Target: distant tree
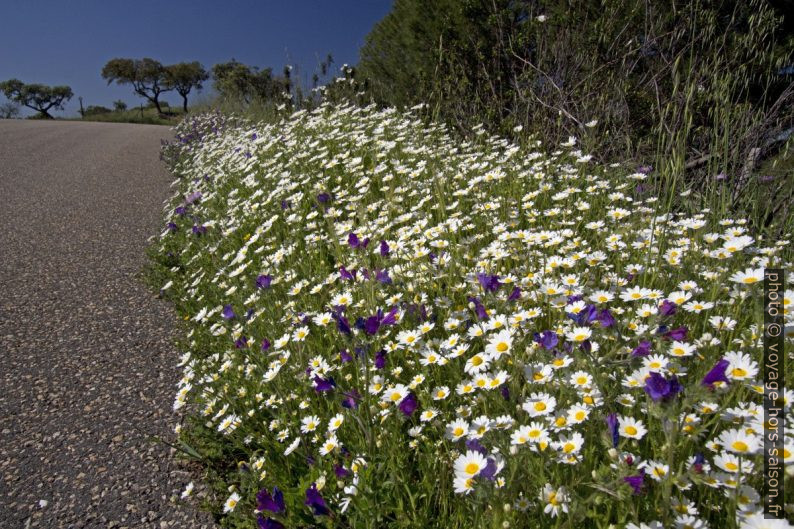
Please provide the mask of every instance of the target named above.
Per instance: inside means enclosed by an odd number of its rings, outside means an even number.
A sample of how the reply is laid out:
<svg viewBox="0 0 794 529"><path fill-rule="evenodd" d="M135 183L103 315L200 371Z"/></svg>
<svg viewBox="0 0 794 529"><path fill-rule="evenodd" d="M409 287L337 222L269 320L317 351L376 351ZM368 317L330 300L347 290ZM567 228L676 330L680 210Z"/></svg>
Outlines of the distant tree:
<svg viewBox="0 0 794 529"><path fill-rule="evenodd" d="M160 114L163 114L159 98L161 94L175 88L168 85L167 70L160 62L150 58L137 59L117 58L109 61L102 69L102 77L110 84L114 82L120 85L132 85L135 93L151 102Z"/></svg>
<svg viewBox="0 0 794 529"><path fill-rule="evenodd" d="M113 112L109 108L99 105L90 105L85 108L84 112L85 116L92 116L100 114L107 114Z"/></svg>
<svg viewBox="0 0 794 529"><path fill-rule="evenodd" d="M222 97L235 99L239 98L247 105L254 100L267 101L275 101L279 97L289 93L290 81L288 77L274 77L270 68L260 70L255 67L251 67L232 59L231 61L214 65L212 69L212 76L214 80L214 87Z"/></svg>
<svg viewBox="0 0 794 529"><path fill-rule="evenodd" d="M126 103L122 100L117 100L113 102L114 110L117 112L121 112L126 111L128 107Z"/></svg>
<svg viewBox="0 0 794 529"><path fill-rule="evenodd" d="M200 63L195 61L188 63L184 62L166 66L166 76L168 85L176 90L183 99L183 108L184 112L188 112L188 95L194 87L198 91L203 88L202 83L209 78L209 74Z"/></svg>
<svg viewBox="0 0 794 529"><path fill-rule="evenodd" d="M19 113L19 106L11 101L3 103L0 107L0 118L5 119L9 119L18 117Z"/></svg>
<svg viewBox="0 0 794 529"><path fill-rule="evenodd" d="M85 111L83 103L83 98L81 95L78 99L80 107L79 109L79 113L83 118L85 115Z"/></svg>
<svg viewBox="0 0 794 529"><path fill-rule="evenodd" d="M54 117L48 113L52 108L62 110L65 102L72 98L73 93L70 87L66 86L58 86L52 87L40 84L26 84L16 78L0 83L0 90L8 99L38 112L43 118L51 119Z"/></svg>

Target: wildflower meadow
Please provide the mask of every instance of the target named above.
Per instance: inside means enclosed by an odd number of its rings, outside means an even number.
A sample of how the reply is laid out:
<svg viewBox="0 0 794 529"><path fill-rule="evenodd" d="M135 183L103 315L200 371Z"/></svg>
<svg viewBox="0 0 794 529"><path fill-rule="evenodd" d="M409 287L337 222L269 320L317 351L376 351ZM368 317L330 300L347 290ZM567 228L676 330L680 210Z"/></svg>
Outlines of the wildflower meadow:
<svg viewBox="0 0 794 529"><path fill-rule="evenodd" d="M655 194L650 172L597 164L573 137L560 146L528 140L518 145L480 131L466 142L408 112L325 104L264 124L214 112L186 118L163 153L176 178L163 229L151 250L158 286L184 320L180 380L173 407L188 416L179 429L183 450L204 461L224 526L246 528L663 528L791 527L788 521L763 519L763 269L785 269L787 285L794 284L790 240L765 240L741 218L715 218L710 211L690 212ZM783 458L789 481L794 476L794 391L785 390L785 437ZM786 348L794 341L794 289L785 291ZM794 362L789 352L784 380L792 388Z"/></svg>

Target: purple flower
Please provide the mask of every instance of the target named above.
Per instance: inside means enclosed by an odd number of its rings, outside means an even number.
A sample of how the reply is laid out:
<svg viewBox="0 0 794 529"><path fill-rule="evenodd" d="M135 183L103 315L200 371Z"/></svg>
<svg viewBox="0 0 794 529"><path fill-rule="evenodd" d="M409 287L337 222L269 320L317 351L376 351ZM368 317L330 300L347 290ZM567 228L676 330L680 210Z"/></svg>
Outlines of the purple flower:
<svg viewBox="0 0 794 529"><path fill-rule="evenodd" d="M270 275L259 275L256 280L256 289L265 289L269 288L272 282L273 277Z"/></svg>
<svg viewBox="0 0 794 529"><path fill-rule="evenodd" d="M246 336L242 336L235 341L235 346L237 349L241 349L247 347L248 345Z"/></svg>
<svg viewBox="0 0 794 529"><path fill-rule="evenodd" d="M374 364L376 369L384 369L386 362L386 350L379 350L376 354Z"/></svg>
<svg viewBox="0 0 794 529"><path fill-rule="evenodd" d="M509 301L513 301L517 300L521 298L522 293L521 289L517 286L515 286L510 294L507 299Z"/></svg>
<svg viewBox="0 0 794 529"><path fill-rule="evenodd" d="M543 346L546 350L550 350L557 346L559 342L559 339L555 331L548 330L541 333L535 333L534 336L535 341Z"/></svg>
<svg viewBox="0 0 794 529"><path fill-rule="evenodd" d="M677 377L673 375L669 380L657 372L652 372L650 376L646 379L645 388L646 393L656 402L663 401L667 401L673 398L683 389L678 381Z"/></svg>
<svg viewBox="0 0 794 529"><path fill-rule="evenodd" d="M352 361L352 357L345 348L340 353L340 359L342 363L346 363Z"/></svg>
<svg viewBox="0 0 794 529"><path fill-rule="evenodd" d="M202 198L202 194L200 191L196 191L186 196L185 203L185 205L189 205L195 202L200 200Z"/></svg>
<svg viewBox="0 0 794 529"><path fill-rule="evenodd" d="M340 332L347 335L351 334L351 330L350 325L346 317L340 313L340 314L333 315L337 322L337 327Z"/></svg>
<svg viewBox="0 0 794 529"><path fill-rule="evenodd" d="M385 315L381 321L381 325L395 325L397 321L396 319L396 315L398 311L398 307L395 306Z"/></svg>
<svg viewBox="0 0 794 529"><path fill-rule="evenodd" d="M389 313L384 316L383 312L380 308L375 315L369 317L363 321L362 329L368 334L372 335L376 334L381 327L387 325L392 325L396 324L396 319L397 307L394 307Z"/></svg>
<svg viewBox="0 0 794 529"><path fill-rule="evenodd" d="M486 292L493 292L497 290L501 284L499 281L498 275L489 275L484 273L480 273L476 276L480 284Z"/></svg>
<svg viewBox="0 0 794 529"><path fill-rule="evenodd" d="M388 270L383 269L385 270L382 270L376 271L375 277L377 281L378 281L385 284L391 284L392 280L389 275Z"/></svg>
<svg viewBox="0 0 794 529"><path fill-rule="evenodd" d="M356 270L348 271L345 267L341 267L340 270L340 276L342 280L344 280L355 281L356 275Z"/></svg>
<svg viewBox="0 0 794 529"><path fill-rule="evenodd" d="M259 515L257 520L257 524L259 529L285 529L284 525L277 521L270 518L264 518L263 516Z"/></svg>
<svg viewBox="0 0 794 529"><path fill-rule="evenodd" d="M260 512L266 510L275 513L283 513L285 510L285 504L283 494L278 487L274 487L272 495L266 488L259 491L256 496L257 502L257 508Z"/></svg>
<svg viewBox="0 0 794 529"><path fill-rule="evenodd" d="M178 215L183 216L187 213L187 209L183 206L178 206L180 207L175 208L174 213Z"/></svg>
<svg viewBox="0 0 794 529"><path fill-rule="evenodd" d="M406 417L410 417L418 407L418 401L416 397L412 391L400 402L399 407L400 410Z"/></svg>
<svg viewBox="0 0 794 529"><path fill-rule="evenodd" d="M500 387L500 392L504 400L510 401L510 395L509 388L507 384L502 384Z"/></svg>
<svg viewBox="0 0 794 529"><path fill-rule="evenodd" d="M697 474L703 473L703 466L705 462L705 456L699 452L694 455L693 469Z"/></svg>
<svg viewBox="0 0 794 529"><path fill-rule="evenodd" d="M488 452L482 444L476 439L470 439L465 442L466 449L477 452L484 456L488 456Z"/></svg>
<svg viewBox="0 0 794 529"><path fill-rule="evenodd" d="M704 377L701 384L710 388L717 382L723 382L728 383L729 381L725 374L730 362L726 358L721 358L709 372Z"/></svg>
<svg viewBox="0 0 794 529"><path fill-rule="evenodd" d="M632 476L627 476L623 478L625 482L631 486L634 491L634 494L637 495L641 494L643 489L645 473L644 469L640 470L640 474Z"/></svg>
<svg viewBox="0 0 794 529"><path fill-rule="evenodd" d="M641 357L648 356L651 351L651 345L652 345L650 341L641 341L637 347L632 350L632 357Z"/></svg>
<svg viewBox="0 0 794 529"><path fill-rule="evenodd" d="M600 323L603 328L608 328L614 326L616 323L616 321L609 310L610 309L602 309L597 314L596 318Z"/></svg>
<svg viewBox="0 0 794 529"><path fill-rule="evenodd" d="M379 251L381 256L388 256L390 252L390 249L388 244L385 240L381 240L380 243Z"/></svg>
<svg viewBox="0 0 794 529"><path fill-rule="evenodd" d="M331 196L327 193L321 193L317 195L317 199L320 203L324 204L330 201L331 200Z"/></svg>
<svg viewBox="0 0 794 529"><path fill-rule="evenodd" d="M653 167L649 165L642 165L637 168L637 172L648 175L653 169Z"/></svg>
<svg viewBox="0 0 794 529"><path fill-rule="evenodd" d="M330 514L330 510L327 507L325 502L316 487L316 483L313 483L310 488L306 490L306 496L305 505L310 507L315 515L326 515Z"/></svg>
<svg viewBox="0 0 794 529"><path fill-rule="evenodd" d="M261 350L264 351L268 350L270 348L271 344L269 340L265 338L262 342L261 345Z"/></svg>
<svg viewBox="0 0 794 529"><path fill-rule="evenodd" d="M356 409L358 406L358 401L361 398L359 393L354 389L349 392L345 393L341 403L344 408L349 409Z"/></svg>
<svg viewBox="0 0 794 529"><path fill-rule="evenodd" d="M351 232L350 231L348 238L348 244L353 248L358 248L361 244L361 243L358 237L355 233Z"/></svg>
<svg viewBox="0 0 794 529"><path fill-rule="evenodd" d="M371 316L365 320L364 329L367 334L372 335L376 334L380 327L380 319L376 314L375 316Z"/></svg>
<svg viewBox="0 0 794 529"><path fill-rule="evenodd" d="M168 230L173 232L178 230L178 226L173 222L168 222L167 227Z"/></svg>
<svg viewBox="0 0 794 529"><path fill-rule="evenodd" d="M232 319L236 316L231 305L225 305L222 312L222 317L226 319Z"/></svg>
<svg viewBox="0 0 794 529"><path fill-rule="evenodd" d="M334 471L337 478L342 479L350 475L351 475L351 471L347 470L344 466L338 464L334 464Z"/></svg>
<svg viewBox="0 0 794 529"><path fill-rule="evenodd" d="M659 312L664 316L669 316L675 314L677 310L677 306L675 303L665 299L659 306Z"/></svg>
<svg viewBox="0 0 794 529"><path fill-rule="evenodd" d="M682 326L680 327L669 331L664 334L664 338L671 340L681 341L685 340L687 336L688 330L686 326Z"/></svg>
<svg viewBox="0 0 794 529"><path fill-rule="evenodd" d="M568 314L569 317L575 321L580 325L590 325L597 317L597 310L595 306L591 304L589 304L577 314Z"/></svg>
<svg viewBox="0 0 794 529"><path fill-rule="evenodd" d="M468 300L474 304L475 308L475 312L479 320L483 320L488 319L488 315L485 308L478 298L474 297L469 297Z"/></svg>
<svg viewBox="0 0 794 529"><path fill-rule="evenodd" d="M336 385L333 378L324 379L316 375L313 380L316 393L331 391Z"/></svg>
<svg viewBox="0 0 794 529"><path fill-rule="evenodd" d="M613 412L608 415L605 420L612 440L613 447L617 447L619 438L618 421L617 414Z"/></svg>
<svg viewBox="0 0 794 529"><path fill-rule="evenodd" d="M496 473L498 468L495 459L488 457L486 467L481 471L480 475L486 479L493 481L495 478Z"/></svg>

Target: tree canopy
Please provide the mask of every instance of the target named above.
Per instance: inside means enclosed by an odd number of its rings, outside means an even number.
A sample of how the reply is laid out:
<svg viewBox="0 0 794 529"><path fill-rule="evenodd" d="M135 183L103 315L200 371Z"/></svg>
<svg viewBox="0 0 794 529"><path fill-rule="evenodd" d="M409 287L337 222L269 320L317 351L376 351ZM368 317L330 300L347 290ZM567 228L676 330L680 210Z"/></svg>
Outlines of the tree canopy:
<svg viewBox="0 0 794 529"><path fill-rule="evenodd" d="M212 69L215 90L224 98L240 98L247 104L254 100L267 101L272 101L285 94L289 94L290 87L289 72L286 68L284 77L274 76L270 67L260 70L255 67L251 67L232 59L231 61L214 65Z"/></svg>
<svg viewBox="0 0 794 529"><path fill-rule="evenodd" d="M114 82L120 85L132 85L135 93L151 102L157 109L158 113L163 113L159 99L161 94L176 88L168 83L168 70L160 62L150 58L137 59L121 58L115 58L107 62L102 70L102 77L110 84Z"/></svg>
<svg viewBox="0 0 794 529"><path fill-rule="evenodd" d="M73 93L70 87L66 86L55 86L53 87L41 84L27 84L17 79L11 79L0 83L0 91L10 100L36 111L43 117L51 120L54 117L48 112L52 109L63 109L64 103L73 97Z"/></svg>
<svg viewBox="0 0 794 529"><path fill-rule="evenodd" d="M200 91L203 87L203 82L209 79L209 74L199 62L196 61L192 62L184 62L171 65L165 67L167 85L177 91L183 99L183 109L186 113L188 109L188 95L194 87Z"/></svg>

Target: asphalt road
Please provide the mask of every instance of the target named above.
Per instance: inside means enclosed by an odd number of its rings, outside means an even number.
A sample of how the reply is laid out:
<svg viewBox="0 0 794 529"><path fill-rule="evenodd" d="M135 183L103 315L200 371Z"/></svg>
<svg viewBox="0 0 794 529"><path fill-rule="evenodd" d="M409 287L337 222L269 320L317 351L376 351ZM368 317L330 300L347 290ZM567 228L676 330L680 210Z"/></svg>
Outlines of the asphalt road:
<svg viewBox="0 0 794 529"><path fill-rule="evenodd" d="M161 231L163 201L169 196L171 179L159 158L160 140L171 135L168 127L126 124L0 120L0 528L7 529L34 527L52 528L113 527L195 528L212 527L211 516L173 500L193 477L166 445L151 441L153 435L173 438L174 415L171 407L179 374L176 364L179 353L172 344L175 317L168 304L158 299L140 280L147 238Z"/></svg>

